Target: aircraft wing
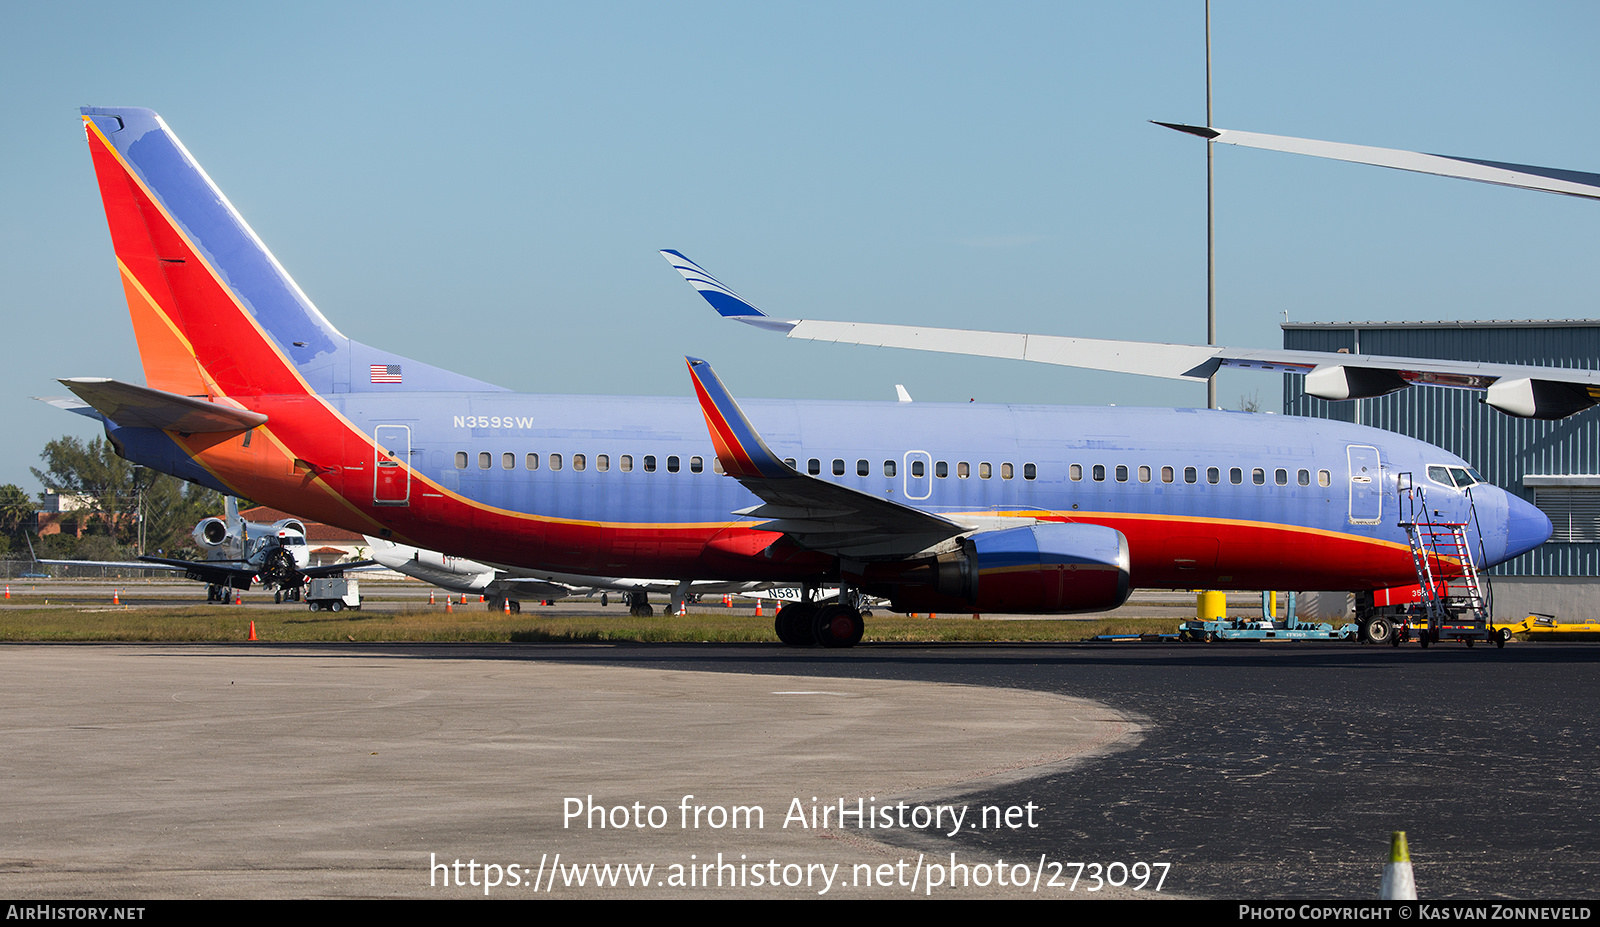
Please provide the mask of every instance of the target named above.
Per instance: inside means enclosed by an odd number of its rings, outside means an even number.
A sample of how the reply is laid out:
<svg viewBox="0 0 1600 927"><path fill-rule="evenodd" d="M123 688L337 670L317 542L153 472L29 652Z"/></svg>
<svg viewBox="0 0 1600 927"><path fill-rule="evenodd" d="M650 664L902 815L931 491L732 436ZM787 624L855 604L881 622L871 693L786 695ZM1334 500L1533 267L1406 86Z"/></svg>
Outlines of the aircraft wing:
<svg viewBox="0 0 1600 927"><path fill-rule="evenodd" d="M104 561L37 559L34 563L57 566L97 567L131 570L162 570L183 574L188 578L214 585L249 589L260 567L241 561L194 561L147 556L134 561Z"/></svg>
<svg viewBox="0 0 1600 927"><path fill-rule="evenodd" d="M1156 124L1224 144L1294 153L1552 193L1600 200L1600 174L1511 163L1399 150L1162 122Z"/></svg>
<svg viewBox="0 0 1600 927"><path fill-rule="evenodd" d="M707 362L694 357L685 359L723 471L763 500L763 504L733 514L770 519L757 527L782 532L803 547L861 560L912 556L974 528L893 501L801 473L776 456L760 437Z"/></svg>
<svg viewBox="0 0 1600 927"><path fill-rule="evenodd" d="M1415 385L1484 390L1486 403L1519 418L1560 419L1600 403L1600 370L1442 360L1429 358L1176 344L822 320L781 320L768 316L679 252L664 249L666 259L722 316L799 339L1010 359L1131 374L1203 381L1222 367L1306 375L1305 392L1327 400L1361 399L1382 395Z"/></svg>

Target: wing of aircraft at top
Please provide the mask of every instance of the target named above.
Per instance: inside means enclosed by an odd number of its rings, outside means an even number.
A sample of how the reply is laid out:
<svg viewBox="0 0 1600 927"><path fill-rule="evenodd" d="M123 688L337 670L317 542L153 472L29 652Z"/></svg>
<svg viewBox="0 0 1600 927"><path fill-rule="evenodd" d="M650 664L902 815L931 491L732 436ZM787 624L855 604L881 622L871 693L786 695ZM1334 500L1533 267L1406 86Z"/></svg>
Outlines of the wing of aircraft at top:
<svg viewBox="0 0 1600 927"><path fill-rule="evenodd" d="M1600 174L1511 163L1382 148L1162 122L1156 124L1221 143L1314 156L1527 189L1600 200Z"/></svg>
<svg viewBox="0 0 1600 927"><path fill-rule="evenodd" d="M1516 365L1411 357L1161 343L807 319L783 320L768 316L678 251L664 250L661 254L723 316L800 339L1002 358L1175 379L1205 380L1222 367L1305 375L1305 393L1332 401L1377 397L1415 385L1481 390L1486 403L1516 418L1561 419L1600 403L1600 371L1532 365ZM1600 200L1600 175L1580 172L1167 123L1157 124L1223 143L1304 154Z"/></svg>

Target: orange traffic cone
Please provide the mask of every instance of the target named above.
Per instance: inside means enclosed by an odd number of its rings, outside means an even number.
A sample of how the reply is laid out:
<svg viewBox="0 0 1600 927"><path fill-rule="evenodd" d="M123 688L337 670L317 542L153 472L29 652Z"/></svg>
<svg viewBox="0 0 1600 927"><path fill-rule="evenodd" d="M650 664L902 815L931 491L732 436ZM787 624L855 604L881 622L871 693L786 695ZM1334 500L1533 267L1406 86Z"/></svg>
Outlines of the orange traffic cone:
<svg viewBox="0 0 1600 927"><path fill-rule="evenodd" d="M113 599L113 605L120 605L119 591L114 588Z"/></svg>
<svg viewBox="0 0 1600 927"><path fill-rule="evenodd" d="M432 605L436 604L434 591L430 590L430 599L429 604Z"/></svg>
<svg viewBox="0 0 1600 927"><path fill-rule="evenodd" d="M243 605L243 590L238 590L234 596L234 605Z"/></svg>
<svg viewBox="0 0 1600 927"><path fill-rule="evenodd" d="M725 594L724 597L724 607L731 607L731 595Z"/></svg>
<svg viewBox="0 0 1600 927"><path fill-rule="evenodd" d="M511 614L511 607L510 600L508 597L503 600L503 613L507 615Z"/></svg>
<svg viewBox="0 0 1600 927"><path fill-rule="evenodd" d="M249 625L249 632L248 641L257 641L258 639L255 626L253 619Z"/></svg>
<svg viewBox="0 0 1600 927"><path fill-rule="evenodd" d="M446 605L446 613L453 613L453 607L451 598L447 596Z"/></svg>
<svg viewBox="0 0 1600 927"><path fill-rule="evenodd" d="M480 603L485 603L486 599L484 595L480 594L480 598L479 599Z"/></svg>
<svg viewBox="0 0 1600 927"><path fill-rule="evenodd" d="M758 597L756 602L755 617L761 617L763 613L762 610L762 600Z"/></svg>

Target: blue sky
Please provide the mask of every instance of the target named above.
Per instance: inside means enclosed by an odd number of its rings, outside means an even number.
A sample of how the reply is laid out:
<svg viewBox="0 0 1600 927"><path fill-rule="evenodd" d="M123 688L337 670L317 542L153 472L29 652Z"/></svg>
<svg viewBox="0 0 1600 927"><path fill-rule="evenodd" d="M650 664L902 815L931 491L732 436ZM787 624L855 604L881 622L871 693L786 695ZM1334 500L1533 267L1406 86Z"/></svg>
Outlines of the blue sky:
<svg viewBox="0 0 1600 927"><path fill-rule="evenodd" d="M353 338L526 392L691 395L683 354L708 358L737 396L889 399L900 382L918 399L1201 406L1203 386L984 360L791 342L716 318L655 252L677 247L771 314L1173 341L1204 341L1204 145L1146 122L1204 120L1201 0L1138 3L838 3L378 4L7 4L0 7L0 96L9 122L0 151L0 297L9 352L0 370L0 480L38 489L28 470L49 438L98 430L27 397L64 394L54 377L105 376L143 382L76 107L135 104L157 109L327 317ZM1600 205L1585 201L1223 146L1217 152L1220 341L1273 347L1286 310L1291 321L1594 317ZM1305 4L1216 0L1213 12L1216 123L1223 127L1600 171L1598 5L1449 2ZM1281 381L1239 373L1222 381L1225 406L1255 391L1273 408Z"/></svg>

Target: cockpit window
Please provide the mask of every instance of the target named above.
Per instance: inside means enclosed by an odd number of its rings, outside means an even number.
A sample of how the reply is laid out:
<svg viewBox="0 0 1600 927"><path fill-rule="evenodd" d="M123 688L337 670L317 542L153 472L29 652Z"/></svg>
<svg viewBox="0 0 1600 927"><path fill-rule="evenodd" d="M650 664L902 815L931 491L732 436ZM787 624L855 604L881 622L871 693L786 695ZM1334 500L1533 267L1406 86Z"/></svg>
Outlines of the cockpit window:
<svg viewBox="0 0 1600 927"><path fill-rule="evenodd" d="M1426 469L1429 479L1443 485L1460 489L1465 489L1478 483L1485 482L1482 476L1473 469L1460 467L1448 467L1440 465L1431 465Z"/></svg>

